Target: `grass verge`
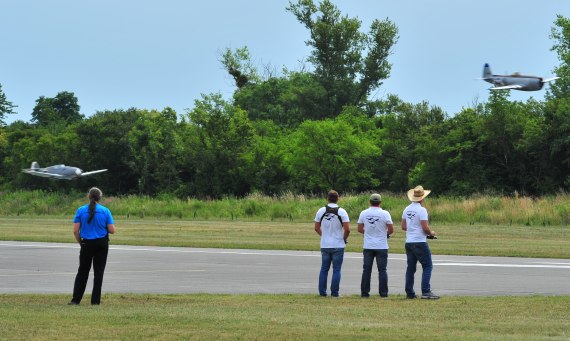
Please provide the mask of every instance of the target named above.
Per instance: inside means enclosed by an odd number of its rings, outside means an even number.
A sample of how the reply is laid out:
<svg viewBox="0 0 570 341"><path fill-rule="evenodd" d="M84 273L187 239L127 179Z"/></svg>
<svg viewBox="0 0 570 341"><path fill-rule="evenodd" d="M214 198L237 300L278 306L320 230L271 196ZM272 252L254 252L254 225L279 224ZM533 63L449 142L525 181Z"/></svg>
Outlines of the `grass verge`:
<svg viewBox="0 0 570 341"><path fill-rule="evenodd" d="M117 233L111 237L113 244L218 248L292 250L319 250L319 238L314 231L312 223L279 222L210 221L129 219L117 221ZM570 229L562 226L518 226L454 224L438 225L432 224L432 228L441 235L438 240L430 241L432 252L437 255L464 255L557 258L570 259ZM74 242L71 219L49 218L0 217L0 240L36 241L41 242ZM405 233L396 226L396 232L389 241L391 253L404 253ZM354 222L346 251L357 252L362 251L363 236L357 232Z"/></svg>
<svg viewBox="0 0 570 341"><path fill-rule="evenodd" d="M203 220L278 221L302 222L312 220L317 210L326 204L324 197L320 197L283 193L279 195L269 196L254 193L242 198L223 198L215 200L200 200L193 198L182 199L166 194L155 197L128 195L130 196L104 196L101 203L109 207L116 217L132 218ZM459 223L464 224L547 226L568 226L570 222L570 194L562 194L540 197L475 195L464 198L431 195L425 202L432 221L441 224ZM37 190L30 191L0 192L0 216L50 216L73 217L78 207L88 202L84 193L62 193ZM348 213L352 220L356 220L360 212L368 206L369 193L351 194L342 194L339 203ZM382 207L390 212L394 221L399 220L402 210L410 203L404 194L382 193L383 197Z"/></svg>
<svg viewBox="0 0 570 341"><path fill-rule="evenodd" d="M212 340L354 340L359 339L404 340L568 340L570 333L568 318L569 297L445 297L437 301L407 300L402 296L395 296L385 300L378 298L362 299L356 296L343 297L339 299L325 298L308 295L134 295L108 294L103 296L102 306L66 306L68 295L0 295L0 327L3 339L48 340L114 339L119 340L142 339L169 340L173 339Z"/></svg>

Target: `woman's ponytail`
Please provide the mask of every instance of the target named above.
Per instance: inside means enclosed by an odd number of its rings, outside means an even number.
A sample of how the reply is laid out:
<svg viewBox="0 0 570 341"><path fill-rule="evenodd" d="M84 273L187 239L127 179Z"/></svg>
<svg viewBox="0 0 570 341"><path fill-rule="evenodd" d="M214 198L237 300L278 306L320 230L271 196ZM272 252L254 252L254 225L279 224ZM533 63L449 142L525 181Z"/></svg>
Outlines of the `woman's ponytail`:
<svg viewBox="0 0 570 341"><path fill-rule="evenodd" d="M92 223L91 222L95 214L96 207L96 203L101 199L102 195L102 191L96 187L94 187L90 189L88 193L88 197L90 201L89 206L89 214L88 223Z"/></svg>

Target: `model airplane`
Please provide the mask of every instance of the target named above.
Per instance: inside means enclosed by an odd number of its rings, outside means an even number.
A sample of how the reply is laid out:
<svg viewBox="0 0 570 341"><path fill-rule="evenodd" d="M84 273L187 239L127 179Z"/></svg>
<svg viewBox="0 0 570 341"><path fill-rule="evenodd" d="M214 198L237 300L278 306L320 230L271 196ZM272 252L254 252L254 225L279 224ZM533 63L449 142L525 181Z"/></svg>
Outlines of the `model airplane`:
<svg viewBox="0 0 570 341"><path fill-rule="evenodd" d="M107 169L97 170L96 171L84 172L79 168L71 166L59 165L55 165L44 168L40 168L38 162L32 162L30 169L23 169L22 172L33 175L37 176L50 178L55 179L62 179L71 180L76 178L95 174L107 171Z"/></svg>
<svg viewBox="0 0 570 341"><path fill-rule="evenodd" d="M494 85L490 90L505 90L509 89L525 91L534 91L541 90L546 83L557 79L561 77L556 77L545 79L541 77L524 75L517 73L510 75L493 75L488 62L484 66L482 79Z"/></svg>

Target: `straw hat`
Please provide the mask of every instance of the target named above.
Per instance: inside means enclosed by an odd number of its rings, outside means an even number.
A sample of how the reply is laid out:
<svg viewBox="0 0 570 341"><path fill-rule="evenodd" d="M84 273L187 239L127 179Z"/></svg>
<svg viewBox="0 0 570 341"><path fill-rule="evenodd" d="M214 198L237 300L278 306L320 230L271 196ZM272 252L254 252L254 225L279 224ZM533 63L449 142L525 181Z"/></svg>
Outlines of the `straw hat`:
<svg viewBox="0 0 570 341"><path fill-rule="evenodd" d="M430 194L431 190L424 190L424 188L420 185L418 186L417 186L413 189L408 190L407 195L410 201L414 202L418 202L421 201Z"/></svg>

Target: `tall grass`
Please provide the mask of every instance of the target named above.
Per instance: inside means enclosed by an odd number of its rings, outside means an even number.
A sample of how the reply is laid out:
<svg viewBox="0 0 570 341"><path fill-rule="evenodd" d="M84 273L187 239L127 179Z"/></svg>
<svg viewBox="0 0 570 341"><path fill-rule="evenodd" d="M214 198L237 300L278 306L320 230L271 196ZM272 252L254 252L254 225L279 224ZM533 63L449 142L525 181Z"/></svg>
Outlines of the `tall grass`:
<svg viewBox="0 0 570 341"><path fill-rule="evenodd" d="M133 195L104 197L102 203L110 208L115 216L130 218L166 218L192 220L294 221L311 221L314 217L316 210L326 204L324 198L288 193L270 196L255 193L242 198L228 197L216 200L201 200L194 198L180 199L170 195L162 195L155 197ZM480 195L464 198L430 196L425 200L432 222L439 223L488 224L496 225L567 226L570 222L570 194L559 194L537 198L514 196L500 196ZM62 193L37 190L0 193L0 214L7 216L72 216L78 207L87 203L86 195L82 193ZM347 210L352 221L356 222L360 211L368 206L368 193L342 195L339 204ZM409 203L404 194L383 193L382 206L390 212L394 221L398 223L402 211Z"/></svg>

